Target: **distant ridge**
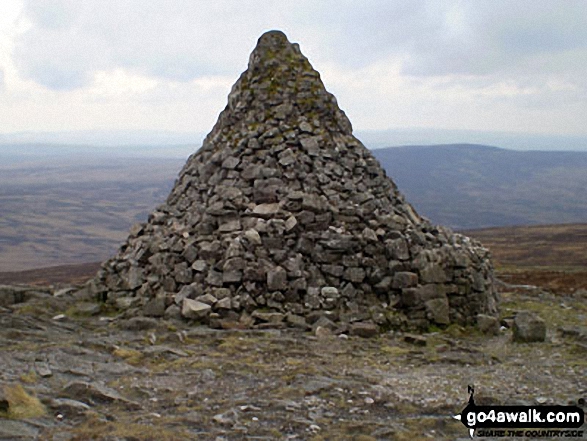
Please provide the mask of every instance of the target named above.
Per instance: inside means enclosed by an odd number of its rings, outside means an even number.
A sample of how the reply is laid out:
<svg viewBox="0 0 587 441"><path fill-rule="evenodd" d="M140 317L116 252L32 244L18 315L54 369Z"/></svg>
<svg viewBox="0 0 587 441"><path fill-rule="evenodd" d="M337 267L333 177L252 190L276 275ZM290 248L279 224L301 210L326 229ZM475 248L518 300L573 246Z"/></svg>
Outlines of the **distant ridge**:
<svg viewBox="0 0 587 441"><path fill-rule="evenodd" d="M491 146L468 144L412 146L393 147L373 150L373 154L396 182L398 186L419 212L436 223L445 224L458 229L467 229L500 226L575 223L587 222L587 194L584 190L587 186L587 152L553 151L514 151Z"/></svg>

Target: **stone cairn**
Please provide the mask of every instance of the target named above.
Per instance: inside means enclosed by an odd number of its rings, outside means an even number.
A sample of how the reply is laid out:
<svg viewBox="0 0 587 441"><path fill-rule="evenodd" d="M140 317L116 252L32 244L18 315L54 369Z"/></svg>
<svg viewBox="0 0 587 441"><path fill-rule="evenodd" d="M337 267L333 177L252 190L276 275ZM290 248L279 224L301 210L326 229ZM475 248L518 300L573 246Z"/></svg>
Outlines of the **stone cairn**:
<svg viewBox="0 0 587 441"><path fill-rule="evenodd" d="M134 225L117 255L106 262L88 286L93 294L131 315L174 317L218 327L308 327L320 323L340 330L426 329L433 325L474 324L478 314L496 316L497 302L489 253L479 243L431 223L417 214L369 151L352 134L351 124L297 45L290 43L282 32L270 31L261 36L245 70L231 90L226 107L200 149L187 160L166 202L149 215L147 223Z"/></svg>

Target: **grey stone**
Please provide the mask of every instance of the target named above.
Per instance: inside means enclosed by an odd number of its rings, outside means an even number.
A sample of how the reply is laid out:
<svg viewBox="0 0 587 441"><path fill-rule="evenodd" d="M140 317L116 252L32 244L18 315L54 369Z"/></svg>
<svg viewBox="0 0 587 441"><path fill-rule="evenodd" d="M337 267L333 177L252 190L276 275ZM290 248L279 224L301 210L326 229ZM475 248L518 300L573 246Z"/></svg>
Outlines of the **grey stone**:
<svg viewBox="0 0 587 441"><path fill-rule="evenodd" d="M523 342L527 343L534 342L543 342L546 338L546 324L544 320L535 314L529 311L520 311L515 315L513 326L513 340L517 342Z"/></svg>
<svg viewBox="0 0 587 441"><path fill-rule="evenodd" d="M11 420L2 418L0 425L0 439L8 441L23 440L34 440L39 439L39 427L36 426L25 421Z"/></svg>
<svg viewBox="0 0 587 441"><path fill-rule="evenodd" d="M177 305L176 304L172 304L167 307L165 311L164 316L166 319L174 319L178 320L182 318L181 312L181 308Z"/></svg>
<svg viewBox="0 0 587 441"><path fill-rule="evenodd" d="M215 311L216 310L230 310L232 305L231 298L229 297L224 297L216 302L214 306Z"/></svg>
<svg viewBox="0 0 587 441"><path fill-rule="evenodd" d="M427 338L423 336L412 334L405 334L404 337L404 341L410 344L412 344L418 346L426 346L427 344Z"/></svg>
<svg viewBox="0 0 587 441"><path fill-rule="evenodd" d="M413 287L417 286L418 282L418 275L414 273L410 272L398 272L394 274L392 285L393 289L400 289Z"/></svg>
<svg viewBox="0 0 587 441"><path fill-rule="evenodd" d="M56 398L51 400L50 407L57 413L68 419L85 415L92 408L87 404L81 401L65 398Z"/></svg>
<svg viewBox="0 0 587 441"><path fill-rule="evenodd" d="M101 306L99 303L81 302L83 303L78 303L75 307L76 314L87 316L94 316L100 314L101 310Z"/></svg>
<svg viewBox="0 0 587 441"><path fill-rule="evenodd" d="M231 220L224 223L219 226L218 231L222 233L226 233L241 230L241 225L240 220L236 219L235 220Z"/></svg>
<svg viewBox="0 0 587 441"><path fill-rule="evenodd" d="M276 214L280 209L280 204L276 203L264 203L255 206L253 210L253 214L266 219L270 218Z"/></svg>
<svg viewBox="0 0 587 441"><path fill-rule="evenodd" d="M337 325L331 320L324 315L322 315L312 324L312 328L314 331L319 327L320 327L333 331L337 329Z"/></svg>
<svg viewBox="0 0 587 441"><path fill-rule="evenodd" d="M240 159L236 157L230 156L223 161L222 166L223 168L232 169L236 168L236 166L240 163Z"/></svg>
<svg viewBox="0 0 587 441"><path fill-rule="evenodd" d="M356 322L351 324L349 330L349 334L352 335L361 337L366 338L370 338L379 335L379 327L375 323L367 322Z"/></svg>
<svg viewBox="0 0 587 441"><path fill-rule="evenodd" d="M289 232L295 228L298 223L297 219L293 216L290 216L286 221L284 226L286 232Z"/></svg>
<svg viewBox="0 0 587 441"><path fill-rule="evenodd" d="M344 267L341 265L335 265L325 264L321 266L322 272L331 275L335 277L340 277L343 275L344 271Z"/></svg>
<svg viewBox="0 0 587 441"><path fill-rule="evenodd" d="M437 298L429 300L425 302L425 306L429 316L432 321L438 324L444 325L448 325L450 323L449 312L449 306L448 299L445 297L441 298Z"/></svg>
<svg viewBox="0 0 587 441"><path fill-rule="evenodd" d="M144 317L133 317L125 321L122 321L119 326L124 329L132 331L137 331L153 329L158 327L159 323L156 319Z"/></svg>
<svg viewBox="0 0 587 441"><path fill-rule="evenodd" d="M207 294L202 295L195 298L194 300L204 303L211 306L213 305L217 302L217 298L211 294L207 293Z"/></svg>
<svg viewBox="0 0 587 441"><path fill-rule="evenodd" d="M251 244L256 245L261 245L262 243L261 236L260 238L259 232L253 229L250 229L246 231L244 235L245 237Z"/></svg>
<svg viewBox="0 0 587 441"><path fill-rule="evenodd" d="M365 271L363 268L359 267L349 267L344 271L343 275L343 279L355 283L362 283L365 277Z"/></svg>
<svg viewBox="0 0 587 441"><path fill-rule="evenodd" d="M321 295L326 298L337 299L340 297L339 291L336 287L328 286L327 287L323 287L321 290Z"/></svg>
<svg viewBox="0 0 587 441"><path fill-rule="evenodd" d="M435 264L430 264L423 268L420 272L420 276L422 283L442 283L447 281L447 277L445 272L439 265Z"/></svg>
<svg viewBox="0 0 587 441"><path fill-rule="evenodd" d="M498 320L496 317L483 314L478 314L476 318L477 326L480 331L485 334L490 335L496 335L499 333L500 325Z"/></svg>
<svg viewBox="0 0 587 441"><path fill-rule="evenodd" d="M205 271L207 267L207 263L203 260L197 260L192 263L191 267L194 271L199 272L203 272Z"/></svg>
<svg viewBox="0 0 587 441"><path fill-rule="evenodd" d="M309 326L304 317L299 315L289 313L285 315L285 320L288 325L293 327L305 329L309 328Z"/></svg>
<svg viewBox="0 0 587 441"><path fill-rule="evenodd" d="M333 331L331 329L321 326L317 326L313 328L313 332L316 337L321 340L324 339L328 339L333 337L334 335Z"/></svg>
<svg viewBox="0 0 587 441"><path fill-rule="evenodd" d="M144 282L144 278L142 269L135 267L131 267L128 272L127 281L129 290L134 290L140 287Z"/></svg>
<svg viewBox="0 0 587 441"><path fill-rule="evenodd" d="M153 298L147 302L143 308L143 315L150 317L163 317L165 313L166 308L165 299L163 298Z"/></svg>
<svg viewBox="0 0 587 441"><path fill-rule="evenodd" d="M200 302L195 300L187 298L183 300L182 305L181 313L184 318L189 319L200 320L206 318L210 314L211 310L211 306L205 303Z"/></svg>
<svg viewBox="0 0 587 441"><path fill-rule="evenodd" d="M285 269L280 266L270 269L267 273L267 286L270 291L281 291L287 289L287 273Z"/></svg>
<svg viewBox="0 0 587 441"><path fill-rule="evenodd" d="M285 315L281 313L275 312L264 312L259 310L255 310L251 315L253 318L263 322L275 323L279 323L283 322Z"/></svg>
<svg viewBox="0 0 587 441"><path fill-rule="evenodd" d="M62 391L62 394L71 399L98 404L103 403L119 402L125 405L126 408L130 410L137 410L142 407L137 403L127 399L115 390L96 382L73 381L67 384L66 384Z"/></svg>

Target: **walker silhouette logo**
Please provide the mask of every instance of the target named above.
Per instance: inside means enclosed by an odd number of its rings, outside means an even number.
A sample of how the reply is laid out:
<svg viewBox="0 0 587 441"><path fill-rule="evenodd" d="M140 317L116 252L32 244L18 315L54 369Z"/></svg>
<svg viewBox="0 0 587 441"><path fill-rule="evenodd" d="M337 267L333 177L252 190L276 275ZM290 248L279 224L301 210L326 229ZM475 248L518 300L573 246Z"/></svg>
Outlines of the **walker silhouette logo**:
<svg viewBox="0 0 587 441"><path fill-rule="evenodd" d="M558 430L562 429L579 429L584 423L584 411L577 406L476 406L474 399L474 387L469 385L468 392L470 394L468 404L459 414L452 417L459 420L468 428L471 438L476 434L480 436L505 437L521 437L525 436L542 438L563 437L583 437L583 430ZM557 429L555 430L534 430L536 429ZM482 429L475 433L476 429Z"/></svg>

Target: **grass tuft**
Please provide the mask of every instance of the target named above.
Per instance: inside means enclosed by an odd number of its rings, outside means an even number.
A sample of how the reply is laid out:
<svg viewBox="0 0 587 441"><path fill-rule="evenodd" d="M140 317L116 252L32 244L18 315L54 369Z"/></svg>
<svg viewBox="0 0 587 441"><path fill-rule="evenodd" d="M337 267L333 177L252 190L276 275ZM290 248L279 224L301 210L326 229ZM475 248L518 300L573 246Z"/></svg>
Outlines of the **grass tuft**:
<svg viewBox="0 0 587 441"><path fill-rule="evenodd" d="M37 397L31 395L19 384L6 386L4 392L5 398L9 405L7 415L8 418L17 419L38 418L46 414L46 408Z"/></svg>

